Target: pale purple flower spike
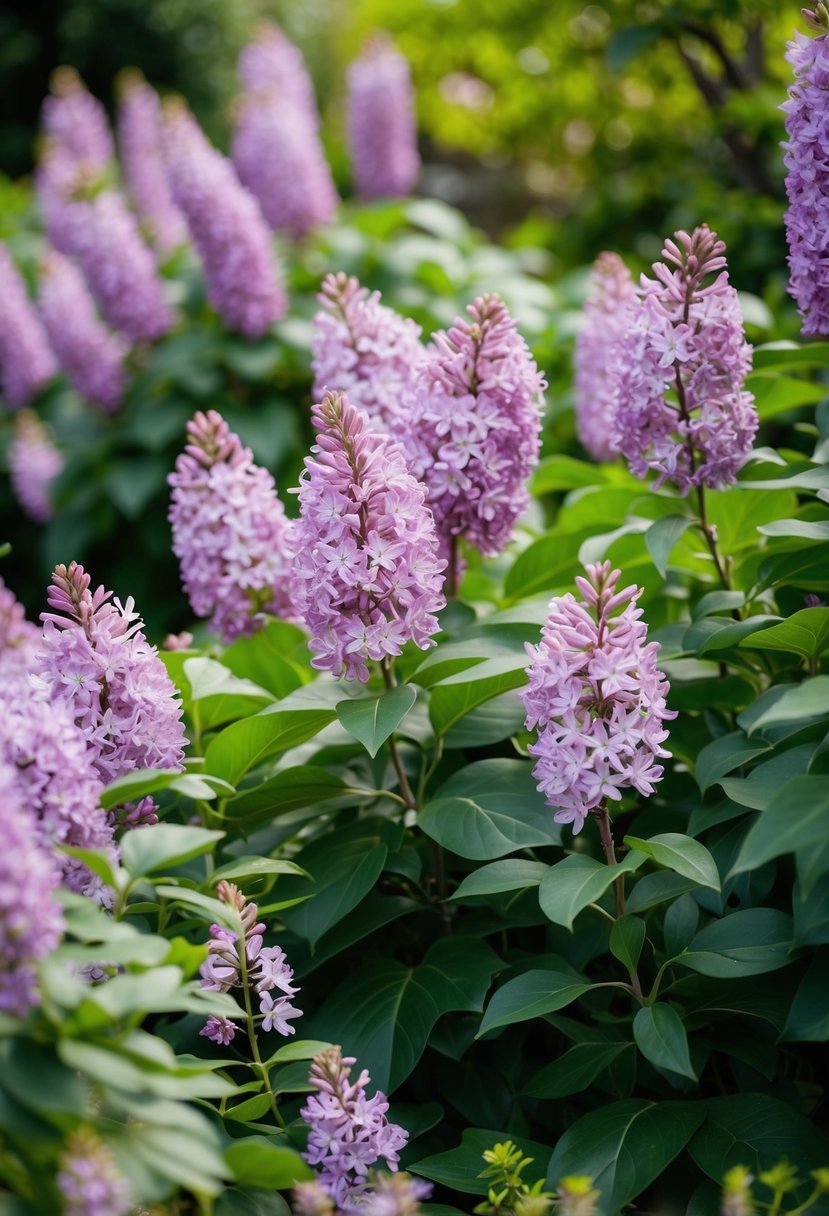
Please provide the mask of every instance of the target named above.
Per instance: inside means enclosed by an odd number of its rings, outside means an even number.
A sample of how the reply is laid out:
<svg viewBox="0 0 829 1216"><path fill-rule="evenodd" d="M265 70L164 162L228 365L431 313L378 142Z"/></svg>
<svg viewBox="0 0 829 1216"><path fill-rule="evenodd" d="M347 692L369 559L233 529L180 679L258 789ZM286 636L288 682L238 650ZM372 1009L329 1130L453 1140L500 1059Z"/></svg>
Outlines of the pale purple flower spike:
<svg viewBox="0 0 829 1216"><path fill-rule="evenodd" d="M40 389L56 374L58 369L39 316L29 297L22 278L5 244L0 241L0 389L7 405L14 410L28 404Z"/></svg>
<svg viewBox="0 0 829 1216"><path fill-rule="evenodd" d="M173 202L164 167L161 145L161 108L158 94L139 72L133 70L120 77L121 95L118 113L118 135L122 166L129 193L144 227L160 258L166 257L172 250L186 242L188 236L185 218Z"/></svg>
<svg viewBox="0 0 829 1216"><path fill-rule="evenodd" d="M27 410L21 412L15 420L14 436L8 450L8 460L12 489L24 512L32 519L39 523L44 523L51 519L54 513L51 497L51 486L63 467L63 458L51 440L45 427L33 412Z"/></svg>
<svg viewBox="0 0 829 1216"><path fill-rule="evenodd" d="M52 144L62 147L75 161L83 164L89 172L104 173L114 156L114 146L107 116L103 106L87 89L79 74L73 68L64 66L57 69L52 75L50 85L53 92L43 101L42 120L45 133Z"/></svg>
<svg viewBox="0 0 829 1216"><path fill-rule="evenodd" d="M402 448L393 439L371 430L366 414L351 404L343 393L327 393L311 412L318 439L305 463L298 492L301 515L294 530L294 563L296 608L311 633L312 666L351 679L368 680L368 662L397 655L410 639L423 650L433 645L432 635L440 629L434 613L444 606L442 570L445 564L438 556L438 542L432 517L425 503L425 488L408 473Z"/></svg>
<svg viewBox="0 0 829 1216"><path fill-rule="evenodd" d="M537 759L533 772L549 805L556 807L555 821L572 825L574 834L581 830L588 814L609 799L620 800L622 789L631 788L649 796L664 772L658 760L671 754L661 746L669 735L662 722L677 715L665 707L669 686L657 664L658 643L646 642L647 628L636 602L642 591L633 585L619 592L615 589L621 573L606 562L586 567L587 578L577 577L576 582L583 598L581 603L570 593L552 598L539 646L527 645L529 686L518 693L525 706L527 729L538 728L538 740L527 749Z"/></svg>
<svg viewBox="0 0 829 1216"><path fill-rule="evenodd" d="M624 338L618 343L613 371L615 397L613 439L635 475L643 478L650 469L658 473L656 487L670 479L684 495L693 487L722 488L732 483L751 450L758 423L753 396L744 389L745 378L751 367L751 347L746 343L738 296L728 282L724 243L704 224L689 234L680 230L663 248L664 261L653 264L654 279L642 276L638 303L630 307ZM703 286L706 277L716 273L715 281Z"/></svg>
<svg viewBox="0 0 829 1216"><path fill-rule="evenodd" d="M579 439L586 450L595 460L606 461L617 455L618 450L613 437L612 423L614 403L613 382L609 373L616 355L615 345L624 334L628 308L636 298L636 291L630 272L617 254L603 251L596 260L591 277L591 293L584 310L584 324L575 341L574 365L575 413Z"/></svg>
<svg viewBox="0 0 829 1216"><path fill-rule="evenodd" d="M379 34L367 44L360 58L352 62L348 70L347 122L349 146L357 192L364 199L404 196L410 192L417 179L420 169L412 83L409 62L396 51L390 39Z"/></svg>
<svg viewBox="0 0 829 1216"><path fill-rule="evenodd" d="M275 93L286 107L306 118L316 132L319 125L319 117L313 83L300 50L273 23L265 22L259 28L255 41L244 48L240 55L238 65L239 75L247 91L256 94Z"/></svg>
<svg viewBox="0 0 829 1216"><path fill-rule="evenodd" d="M112 1153L93 1131L82 1128L72 1133L60 1161L60 1166L56 1181L63 1198L62 1216L126 1216L132 1208L129 1185L119 1172Z"/></svg>

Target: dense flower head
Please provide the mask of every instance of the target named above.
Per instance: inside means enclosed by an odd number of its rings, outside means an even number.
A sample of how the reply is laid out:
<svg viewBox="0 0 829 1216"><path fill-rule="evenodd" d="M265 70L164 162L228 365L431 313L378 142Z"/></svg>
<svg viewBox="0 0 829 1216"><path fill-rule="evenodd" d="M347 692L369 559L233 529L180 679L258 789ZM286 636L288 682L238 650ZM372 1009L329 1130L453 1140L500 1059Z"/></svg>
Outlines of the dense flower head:
<svg viewBox="0 0 829 1216"><path fill-rule="evenodd" d="M312 367L315 377L313 391L318 400L326 389L346 392L350 401L368 414L373 424L393 435L402 435L408 426L407 412L413 390L416 370L427 354L420 341L420 328L413 320L403 317L382 304L380 291L369 292L355 277L340 273L325 276L318 300L322 307L315 317L312 338Z"/></svg>
<svg viewBox="0 0 829 1216"><path fill-rule="evenodd" d="M258 31L256 39L241 51L238 64L239 75L247 91L256 94L274 94L286 108L303 117L316 130L319 124L319 119L313 83L300 50L273 23L263 22Z"/></svg>
<svg viewBox="0 0 829 1216"><path fill-rule="evenodd" d="M43 523L52 518L51 486L63 467L63 458L51 440L45 426L33 412L27 410L20 413L15 420L14 436L8 450L8 457L11 485L16 498L25 513L36 522Z"/></svg>
<svg viewBox="0 0 829 1216"><path fill-rule="evenodd" d="M239 635L254 633L269 616L292 617L290 537L291 528L269 472L254 463L252 455L216 410L198 414L188 424L188 443L168 481L173 488L170 515L173 532L173 550L181 563L182 581L196 615L211 618L211 627L228 642Z"/></svg>
<svg viewBox="0 0 829 1216"><path fill-rule="evenodd" d="M5 244L0 241L0 389L7 405L14 410L27 405L35 395L57 372L57 366L41 322L29 297L23 280Z"/></svg>
<svg viewBox="0 0 829 1216"><path fill-rule="evenodd" d="M575 409L577 428L581 443L594 459L602 461L610 459L619 451L614 441L612 423L614 402L613 381L609 374L615 354L615 345L625 333L627 308L637 297L631 274L620 257L613 252L602 252L595 261L591 277L591 293L584 310L584 324L575 342L574 369Z"/></svg>
<svg viewBox="0 0 829 1216"><path fill-rule="evenodd" d="M64 146L47 142L42 148L35 176L37 200L46 235L52 246L67 255L72 255L82 242L87 221L87 202L101 189L101 182L97 171L78 161Z"/></svg>
<svg viewBox="0 0 829 1216"><path fill-rule="evenodd" d="M126 342L109 332L97 315L94 303L78 268L65 256L53 250L42 259L39 298L40 310L51 344L71 384L83 397L109 411L116 409L124 392L124 374L123 361L127 351Z"/></svg>
<svg viewBox="0 0 829 1216"><path fill-rule="evenodd" d="M64 148L77 161L100 174L104 172L114 155L114 146L107 116L103 106L87 89L81 78L72 67L59 67L52 75L51 82L52 93L43 101L42 118L45 135L55 144Z"/></svg>
<svg viewBox="0 0 829 1216"><path fill-rule="evenodd" d="M41 642L41 631L31 622L26 619L25 610L0 576L0 680L7 684L19 680L35 670L37 653Z"/></svg>
<svg viewBox="0 0 829 1216"><path fill-rule="evenodd" d="M392 439L370 429L368 417L339 393L327 393L311 412L318 439L305 463L298 492L301 515L293 531L296 606L311 635L312 666L354 679L368 680L368 662L397 655L409 639L425 650L439 627L434 613L444 606L442 569L433 519L425 503L425 489L408 472L402 447Z"/></svg>
<svg viewBox="0 0 829 1216"><path fill-rule="evenodd" d="M357 191L364 199L403 196L411 191L420 171L413 91L409 64L386 36L376 36L369 41L360 57L348 67L347 123L349 148Z"/></svg>
<svg viewBox="0 0 829 1216"><path fill-rule="evenodd" d="M263 946L266 925L258 921L258 906L247 899L236 885L222 880L217 884L217 894L220 900L238 911L242 923L244 948L240 953L240 936L226 927L215 923L211 925L206 959L200 968L201 985L205 990L226 993L246 986L258 997L260 1010L258 1018L264 1031L274 1030L286 1037L296 1032L290 1021L301 1016L303 1012L291 1004L291 999L300 991L293 983L293 969L288 965L285 953L279 946ZM238 1027L232 1019L211 1015L200 1033L218 1044L227 1045L233 1040Z"/></svg>
<svg viewBox="0 0 829 1216"><path fill-rule="evenodd" d="M56 1181L63 1200L62 1216L126 1216L132 1208L129 1185L118 1169L112 1152L93 1131L81 1127L71 1134L61 1158Z"/></svg>
<svg viewBox="0 0 829 1216"><path fill-rule="evenodd" d="M50 853L41 844L34 819L21 799L13 768L0 761L0 817L3 845L0 851L0 1012L22 1018L37 1002L36 963L57 945L63 932L63 917L53 894L59 882L59 872Z"/></svg>
<svg viewBox="0 0 829 1216"><path fill-rule="evenodd" d="M731 484L750 452L758 423L753 397L742 386L751 367L751 348L746 342L738 296L728 281L724 244L704 225L690 234L680 231L664 244L663 261L653 264L654 278L642 276L638 302L628 310L625 333L615 349L613 439L635 475L643 478L651 468L658 473L657 486L670 479L685 494L695 485L717 489ZM709 275L717 277L704 286Z"/></svg>
<svg viewBox="0 0 829 1216"><path fill-rule="evenodd" d="M400 1151L406 1144L408 1132L398 1125L389 1122L386 1116L389 1106L386 1096L379 1090L370 1098L365 1094L371 1078L364 1068L354 1082L350 1081L351 1068L357 1061L352 1057L344 1057L338 1045L323 1051L314 1057L308 1080L317 1092L309 1096L300 1113L310 1130L305 1159L319 1170L319 1180L340 1208L348 1205L365 1190L369 1168L382 1157L391 1171L396 1171Z"/></svg>
<svg viewBox="0 0 829 1216"><path fill-rule="evenodd" d="M118 138L122 166L129 194L153 245L162 257L187 240L187 229L184 217L173 201L164 167L161 145L161 106L157 93L138 71L133 69L120 76L120 99L118 111Z"/></svg>
<svg viewBox="0 0 829 1216"><path fill-rule="evenodd" d="M527 729L538 728L538 740L527 749L537 759L533 772L549 805L556 807L556 822L572 824L574 833L581 831L588 813L602 806L608 798L618 801L624 788L634 788L643 795L651 795L664 770L657 761L671 754L661 746L669 735L662 722L677 715L665 707L669 685L656 665L659 643L646 641L647 629L636 603L642 591L633 585L619 591L615 590L621 573L606 562L586 567L587 578L575 579L583 600L579 601L570 593L552 598L539 646L527 645L529 686L518 692L525 706Z"/></svg>
<svg viewBox="0 0 829 1216"><path fill-rule="evenodd" d="M539 459L542 395L546 385L503 301L496 294L478 298L468 309L471 320L459 318L449 332L434 334L434 347L419 369L418 389L411 419L402 436L413 474L427 485L429 503L444 546L453 537L462 536L488 556L501 552L512 536L515 523L530 503L526 480Z"/></svg>
<svg viewBox="0 0 829 1216"><path fill-rule="evenodd" d="M39 681L53 700L66 706L83 734L95 768L102 781L108 783L130 771L143 768L183 768L185 738L181 718L181 703L156 649L148 644L131 597L123 605L100 585L93 594L89 589L90 579L81 566L74 562L56 567L48 593L50 611L40 615L44 623L44 641L39 656Z"/></svg>
<svg viewBox="0 0 829 1216"><path fill-rule="evenodd" d="M232 159L241 182L257 199L265 219L273 230L286 230L296 239L315 227L331 224L340 199L315 124L309 120L305 110L287 103L275 87L266 92L248 94L238 103L232 147Z"/></svg>
<svg viewBox="0 0 829 1216"><path fill-rule="evenodd" d="M261 336L284 312L288 303L277 272L269 231L255 198L240 182L229 160L212 147L190 113L180 104L166 106L164 129L166 168L174 200L186 217L190 232L204 268L209 299L229 327L251 337Z"/></svg>

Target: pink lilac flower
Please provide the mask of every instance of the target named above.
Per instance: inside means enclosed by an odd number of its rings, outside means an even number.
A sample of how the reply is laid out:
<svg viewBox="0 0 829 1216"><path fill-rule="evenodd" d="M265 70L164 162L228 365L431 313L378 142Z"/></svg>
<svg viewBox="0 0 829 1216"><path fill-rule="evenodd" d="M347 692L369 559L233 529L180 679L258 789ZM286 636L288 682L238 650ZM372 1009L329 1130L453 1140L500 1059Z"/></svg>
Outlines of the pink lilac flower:
<svg viewBox="0 0 829 1216"><path fill-rule="evenodd" d="M410 421L402 436L413 475L427 485L429 503L444 549L450 556L450 584L456 570L454 549L460 536L489 556L501 552L512 537L515 524L530 503L526 480L538 461L543 394L546 384L503 301L496 294L479 298L468 309L472 320L457 319L450 331L434 334L434 347L419 370L418 390Z"/></svg>
<svg viewBox="0 0 829 1216"><path fill-rule="evenodd" d="M294 531L295 603L311 634L312 666L349 679L368 680L368 660L379 661L399 653L409 639L423 650L433 645L432 636L439 628L434 613L444 606L442 569L433 519L425 503L425 489L408 473L402 448L393 439L370 430L368 417L339 393L327 393L311 412L318 439L305 463L298 490L301 514Z"/></svg>
<svg viewBox="0 0 829 1216"><path fill-rule="evenodd" d="M0 820L3 826L3 846L0 850L0 1013L23 1018L30 1008L38 1004L36 963L58 945L63 931L63 916L53 894L59 883L59 873L51 855L39 842L36 826L27 808L21 801L13 770L4 763L0 763Z"/></svg>
<svg viewBox="0 0 829 1216"><path fill-rule="evenodd" d="M185 738L181 717L181 702L155 648L147 643L132 597L123 605L101 586L93 593L89 591L90 578L74 561L69 567L57 566L47 595L51 611L43 613L44 641L39 657L39 680L53 701L67 706L84 736L95 770L106 784L133 770L147 768L183 768Z"/></svg>
<svg viewBox="0 0 829 1216"><path fill-rule="evenodd" d="M107 116L103 106L87 89L77 72L72 67L61 67L54 72L51 79L52 94L43 101L42 118L45 135L53 144L63 147L77 162L81 162L90 170L103 174L114 155L114 146Z"/></svg>
<svg viewBox="0 0 829 1216"><path fill-rule="evenodd" d="M265 947L262 940L267 926L257 920L258 909L234 884L221 880L216 887L219 900L238 910L243 928L244 952L240 956L238 935L231 930L218 924L211 924L207 958L200 967L201 985L204 990L226 993L236 988L248 988L259 1000L261 1029L267 1032L274 1030L286 1037L296 1032L290 1021L301 1016L303 1012L291 1004L291 1000L300 990L293 985L293 969L288 965L285 953L279 946ZM239 1028L231 1018L211 1016L200 1033L218 1044L229 1045Z"/></svg>
<svg viewBox="0 0 829 1216"><path fill-rule="evenodd" d="M118 1169L111 1151L93 1131L82 1128L71 1133L65 1150L60 1159L60 1165L56 1180L63 1199L62 1216L126 1216L132 1207L129 1185Z"/></svg>
<svg viewBox="0 0 829 1216"><path fill-rule="evenodd" d="M134 69L121 74L118 116L118 136L122 167L129 194L152 244L162 258L187 240L187 229L184 217L173 201L165 172L161 144L161 107L157 93L138 71Z"/></svg>
<svg viewBox="0 0 829 1216"><path fill-rule="evenodd" d="M170 515L173 531L173 551L180 560L183 583L195 614L211 618L211 627L227 641L256 631L270 616L292 617L291 585L290 525L269 472L255 464L250 451L215 410L206 414L199 412L188 425L188 443L168 481L173 488Z"/></svg>
<svg viewBox="0 0 829 1216"><path fill-rule="evenodd" d="M313 228L330 224L334 219L339 199L315 124L309 121L304 111L287 103L277 88L265 92L249 93L242 98L237 108L232 148L232 159L240 180L257 199L264 217L272 229L285 230L297 239Z"/></svg>
<svg viewBox="0 0 829 1216"><path fill-rule="evenodd" d="M52 345L71 384L81 395L110 412L117 408L123 395L125 378L123 363L128 348L123 340L109 332L99 319L81 273L73 263L63 255L53 250L46 254L42 262L39 299L41 315Z"/></svg>
<svg viewBox="0 0 829 1216"><path fill-rule="evenodd" d="M230 161L212 147L186 108L180 104L166 107L164 132L168 178L174 200L186 217L207 280L208 298L229 327L251 337L261 336L285 312L287 300L279 278L268 229L256 200L241 184Z"/></svg>
<svg viewBox="0 0 829 1216"><path fill-rule="evenodd" d="M624 336L615 349L613 439L635 475L643 478L649 470L657 471L656 487L670 479L684 495L694 486L715 489L730 485L750 452L758 423L753 397L743 386L751 364L751 348L746 341L737 293L728 283L724 244L704 225L689 234L681 231L665 244L662 261L653 265L655 278L642 277L638 303L630 306ZM704 279L718 272L714 281L704 286Z"/></svg>
<svg viewBox="0 0 829 1216"><path fill-rule="evenodd" d="M38 650L41 642L41 631L25 617L25 610L0 576L0 679L5 684L19 681L36 668Z"/></svg>
<svg viewBox="0 0 829 1216"><path fill-rule="evenodd" d="M8 459L12 489L24 512L36 522L43 523L51 519L54 513L51 498L51 486L63 467L63 458L51 440L45 427L32 411L23 411L16 417L14 436L8 450Z"/></svg>
<svg viewBox="0 0 829 1216"><path fill-rule="evenodd" d="M27 405L37 393L57 372L57 366L41 322L29 297L22 278L4 243L0 241L0 389L7 405L14 410Z"/></svg>
<svg viewBox="0 0 829 1216"><path fill-rule="evenodd" d="M242 50L238 65L239 75L247 91L256 94L274 93L287 110L299 115L316 131L320 123L313 84L301 53L274 24L265 21L259 29L256 40Z"/></svg>
<svg viewBox="0 0 829 1216"><path fill-rule="evenodd" d="M602 252L595 262L591 278L592 292L584 310L584 325L576 340L574 363L575 413L580 442L593 458L600 461L610 460L618 451L613 439L612 421L614 404L613 381L609 373L616 354L615 345L624 335L628 308L636 298L635 286L629 271L619 256L611 252Z"/></svg>
<svg viewBox="0 0 829 1216"><path fill-rule="evenodd" d="M365 1091L371 1080L367 1070L363 1069L355 1082L350 1082L351 1066L357 1062L354 1057L343 1057L340 1046L333 1046L315 1056L311 1067L309 1080L317 1092L309 1097L300 1113L310 1129L307 1152L303 1154L308 1163L318 1168L319 1180L339 1207L344 1207L365 1189L369 1168L382 1157L391 1171L396 1170L400 1151L406 1144L408 1132L400 1126L389 1122L386 1116L389 1106L386 1096L379 1090L369 1099Z"/></svg>
<svg viewBox="0 0 829 1216"><path fill-rule="evenodd" d="M549 805L556 807L556 822L572 824L574 834L581 831L588 813L601 807L607 799L619 800L623 789L634 788L644 796L651 795L664 770L657 761L670 755L661 745L669 737L663 721L677 716L665 706L669 685L656 665L659 643L646 642L647 627L636 604L642 590L633 585L616 592L620 572L607 563L586 566L587 578L576 577L581 603L571 594L553 597L539 646L527 645L529 686L518 693L525 706L527 729L538 728L538 740L527 749L536 759L534 775Z"/></svg>
<svg viewBox="0 0 829 1216"><path fill-rule="evenodd" d="M410 192L418 176L420 168L411 74L408 62L385 36L377 36L368 43L360 58L351 63L348 72L347 122L349 147L358 194L364 199L403 196Z"/></svg>
<svg viewBox="0 0 829 1216"><path fill-rule="evenodd" d="M314 319L312 342L312 367L315 377L313 391L318 400L327 389L346 392L350 401L368 414L375 426L393 435L403 435L410 424L408 419L417 368L427 355L419 340L421 329L413 320L403 317L381 303L380 291L370 292L355 279L342 273L326 275L318 300L322 307Z"/></svg>

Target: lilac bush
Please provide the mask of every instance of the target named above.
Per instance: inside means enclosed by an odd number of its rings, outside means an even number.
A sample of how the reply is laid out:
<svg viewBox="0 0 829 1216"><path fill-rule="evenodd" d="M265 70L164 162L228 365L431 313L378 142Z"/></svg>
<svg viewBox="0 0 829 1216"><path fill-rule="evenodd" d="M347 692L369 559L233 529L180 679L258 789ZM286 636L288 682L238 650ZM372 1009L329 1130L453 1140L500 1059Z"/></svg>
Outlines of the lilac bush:
<svg viewBox="0 0 829 1216"><path fill-rule="evenodd" d="M602 252L594 264L591 277L591 295L585 307L583 328L576 338L574 360L574 383L576 423L580 441L589 454L597 461L609 460L619 451L613 433L614 387L611 370L617 356L616 345L625 333L628 308L636 298L635 286L629 271L620 257L613 252Z"/></svg>
<svg viewBox="0 0 829 1216"><path fill-rule="evenodd" d="M366 199L408 195L416 181L420 170L413 93L409 64L387 37L377 36L366 45L361 56L350 64L348 71L347 119L349 148L358 195Z"/></svg>
<svg viewBox="0 0 829 1216"><path fill-rule="evenodd" d="M51 439L45 427L34 413L28 410L20 413L15 420L14 435L8 451L9 470L12 488L16 498L26 515L37 522L44 523L50 520L54 514L50 488L63 467L63 458Z"/></svg>
<svg viewBox="0 0 829 1216"><path fill-rule="evenodd" d="M57 372L57 366L41 322L29 297L23 280L5 244L0 241L0 389L7 405L14 410L27 405L37 393Z"/></svg>

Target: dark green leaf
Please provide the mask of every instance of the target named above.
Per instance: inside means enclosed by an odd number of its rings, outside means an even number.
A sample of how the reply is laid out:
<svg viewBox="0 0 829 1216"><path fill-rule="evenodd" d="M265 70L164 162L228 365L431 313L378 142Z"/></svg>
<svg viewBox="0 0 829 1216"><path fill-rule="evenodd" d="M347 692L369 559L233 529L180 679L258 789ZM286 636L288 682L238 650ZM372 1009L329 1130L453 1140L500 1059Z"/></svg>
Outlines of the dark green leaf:
<svg viewBox="0 0 829 1216"><path fill-rule="evenodd" d="M532 886L537 886L549 868L546 864L522 859L506 859L482 866L467 876L451 897L453 899L460 899L525 889Z"/></svg>
<svg viewBox="0 0 829 1216"><path fill-rule="evenodd" d="M776 650L798 654L807 659L816 660L829 646L829 608L816 607L800 610L783 622L743 639L740 647L767 650Z"/></svg>
<svg viewBox="0 0 829 1216"><path fill-rule="evenodd" d="M703 793L722 778L735 769L747 763L769 749L769 745L762 740L751 740L741 731L735 731L714 740L703 748L698 755L695 766L696 779Z"/></svg>
<svg viewBox="0 0 829 1216"><path fill-rule="evenodd" d="M670 515L655 521L650 527L645 535L645 542L649 553L661 577L665 578L669 559L674 547L694 521L686 516L678 515Z"/></svg>
<svg viewBox="0 0 829 1216"><path fill-rule="evenodd" d="M735 1165L743 1165L756 1175L784 1158L806 1170L824 1165L826 1160L826 1141L822 1134L801 1114L790 1105L766 1094L755 1093L733 1095L707 1100L705 1121L690 1143L690 1153L697 1166L717 1182L721 1182L726 1172Z"/></svg>
<svg viewBox="0 0 829 1216"><path fill-rule="evenodd" d="M227 801L224 810L226 818L233 820L243 820L250 824L337 797L347 791L346 783L336 775L318 766L300 766L293 768L284 769L269 779Z"/></svg>
<svg viewBox="0 0 829 1216"><path fill-rule="evenodd" d="M687 1037L682 1021L674 1008L662 1002L649 1006L644 1006L637 1011L633 1023L633 1032L636 1045L644 1057L657 1068L680 1074L693 1080L697 1079L690 1062Z"/></svg>
<svg viewBox="0 0 829 1216"><path fill-rule="evenodd" d="M725 978L763 974L786 966L792 961L791 954L793 931L792 918L776 910L767 908L752 908L734 912L724 918L712 922L698 933L686 951L676 957L676 962L704 975Z"/></svg>
<svg viewBox="0 0 829 1216"><path fill-rule="evenodd" d="M768 861L789 852L804 848L816 847L826 839L829 828L829 776L801 775L790 779L772 799L748 832L730 874L753 870Z"/></svg>
<svg viewBox="0 0 829 1216"><path fill-rule="evenodd" d="M820 675L798 684L785 685L774 690L777 695L757 716L752 716L751 722L745 726L750 736L759 731L793 722L805 724L805 719L829 717L829 676Z"/></svg>
<svg viewBox="0 0 829 1216"><path fill-rule="evenodd" d="M624 841L627 846L640 852L651 858L658 864L682 876L690 879L699 885L720 891L719 875L715 861L707 849L699 842L690 837L676 833L663 833L646 840L632 836L625 836Z"/></svg>
<svg viewBox="0 0 829 1216"><path fill-rule="evenodd" d="M433 687L429 707L430 720L436 732L441 735L446 734L467 714L478 706L502 693L526 683L526 655L513 654L495 659L491 659L448 677Z"/></svg>
<svg viewBox="0 0 829 1216"><path fill-rule="evenodd" d="M401 685L374 697L345 699L336 705L336 714L343 727L366 748L370 756L374 757L381 746L397 728L415 703L417 694L414 688L409 685Z"/></svg>
<svg viewBox="0 0 829 1216"><path fill-rule="evenodd" d="M826 999L826 978L829 955L825 949L817 952L797 991L781 1036L784 1041L805 1042L824 1042L829 1040L829 1006Z"/></svg>
<svg viewBox="0 0 829 1216"><path fill-rule="evenodd" d="M479 1176L485 1167L482 1153L507 1138L503 1131L496 1131L468 1128L463 1133L461 1144L450 1150L414 1162L408 1167L413 1173L465 1194L486 1195L489 1182ZM522 1179L530 1184L543 1179L550 1152L549 1148L521 1136L516 1138L522 1151L533 1159L522 1173Z"/></svg>
<svg viewBox="0 0 829 1216"><path fill-rule="evenodd" d="M556 1099L583 1092L589 1088L600 1074L613 1063L622 1052L630 1049L631 1045L626 1042L582 1042L570 1048L558 1059L542 1068L523 1088L521 1092L530 1097Z"/></svg>
<svg viewBox="0 0 829 1216"><path fill-rule="evenodd" d="M644 920L632 915L624 915L615 922L611 930L609 945L612 954L629 970L636 970L646 936L646 928Z"/></svg>
<svg viewBox="0 0 829 1216"><path fill-rule="evenodd" d="M205 756L206 770L236 785L246 772L274 753L295 747L311 738L336 717L334 709L325 707L287 708L285 702L278 703L225 728L209 743Z"/></svg>
<svg viewBox="0 0 829 1216"><path fill-rule="evenodd" d="M596 903L619 876L637 869L646 860L643 853L631 852L617 865L609 866L583 854L572 854L548 869L539 887L539 901L543 912L553 923L562 925L571 930L576 916L591 903Z"/></svg>
<svg viewBox="0 0 829 1216"><path fill-rule="evenodd" d="M307 846L297 857L303 868L313 876L313 886L302 878L285 878L280 884L279 893L284 899L311 894L313 898L281 913L286 925L314 946L321 936L346 916L372 888L383 868L389 850L376 833L371 835L372 825L367 821L364 834L354 839L341 839L333 843L330 836L323 837Z"/></svg>
<svg viewBox="0 0 829 1216"><path fill-rule="evenodd" d="M509 981L496 991L488 1005L476 1037L480 1037L489 1031L504 1026L508 1026L561 1009L590 989L591 985L572 972L559 972L548 970L530 970Z"/></svg>

